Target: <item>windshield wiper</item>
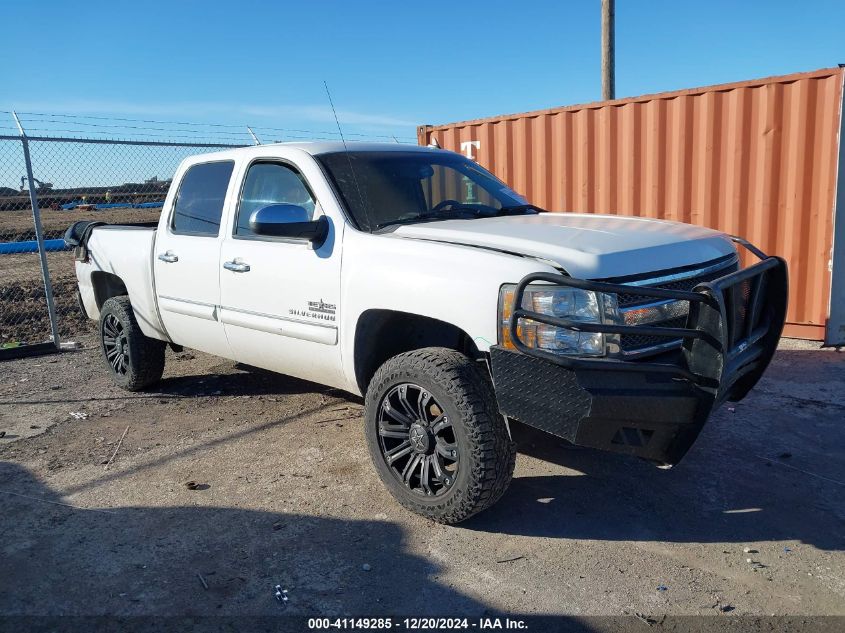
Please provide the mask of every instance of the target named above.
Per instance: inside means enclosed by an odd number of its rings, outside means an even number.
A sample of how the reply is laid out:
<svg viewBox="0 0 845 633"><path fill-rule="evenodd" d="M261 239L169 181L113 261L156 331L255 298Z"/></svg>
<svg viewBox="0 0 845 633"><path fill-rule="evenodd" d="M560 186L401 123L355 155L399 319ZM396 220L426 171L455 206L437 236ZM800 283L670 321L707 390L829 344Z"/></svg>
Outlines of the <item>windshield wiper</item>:
<svg viewBox="0 0 845 633"><path fill-rule="evenodd" d="M376 230L395 225L410 224L419 222L458 219L470 219L476 217L475 209L458 207L457 211L465 215L451 215L456 208L450 208L448 212L438 212L434 213L430 212L424 213L408 218L399 219L377 224L375 227ZM466 215L467 211L472 211L473 215Z"/></svg>
<svg viewBox="0 0 845 633"><path fill-rule="evenodd" d="M504 206L497 210L495 215L508 215L531 214L547 213L548 212L544 209L532 204L523 204L519 205Z"/></svg>
<svg viewBox="0 0 845 633"><path fill-rule="evenodd" d="M413 217L394 220L376 225L375 231L389 226L411 224L420 222L457 219L470 219L501 216L546 213L546 210L531 204L520 205L504 206L498 209L490 208L489 210L470 205L453 205L436 212L426 212Z"/></svg>

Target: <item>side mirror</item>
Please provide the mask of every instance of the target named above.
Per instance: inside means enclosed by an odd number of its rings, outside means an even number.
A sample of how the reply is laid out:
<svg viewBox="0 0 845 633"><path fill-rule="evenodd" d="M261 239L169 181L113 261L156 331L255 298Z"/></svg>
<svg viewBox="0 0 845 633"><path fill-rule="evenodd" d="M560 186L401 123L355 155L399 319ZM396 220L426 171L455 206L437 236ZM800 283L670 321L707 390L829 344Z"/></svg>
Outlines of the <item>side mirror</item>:
<svg viewBox="0 0 845 633"><path fill-rule="evenodd" d="M301 206L290 204L273 204L254 211L250 216L249 225L251 230L257 235L307 240L317 245L321 244L328 237L329 223L325 216L321 216L316 220L310 220L310 213Z"/></svg>

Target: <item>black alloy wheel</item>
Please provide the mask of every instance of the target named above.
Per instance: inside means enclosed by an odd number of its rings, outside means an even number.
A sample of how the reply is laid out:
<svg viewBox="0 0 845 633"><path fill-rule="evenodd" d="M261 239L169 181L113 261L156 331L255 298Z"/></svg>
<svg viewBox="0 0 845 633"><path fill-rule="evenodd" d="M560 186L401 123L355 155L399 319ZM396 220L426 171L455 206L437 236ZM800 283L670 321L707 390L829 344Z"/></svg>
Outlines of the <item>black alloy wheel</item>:
<svg viewBox="0 0 845 633"><path fill-rule="evenodd" d="M432 395L421 386L411 383L403 383L394 387L383 397L379 409L378 430L382 454L392 473L403 485L413 492L423 495L432 496L443 494L455 480L459 467L460 455L451 420Z"/></svg>
<svg viewBox="0 0 845 633"><path fill-rule="evenodd" d="M102 357L109 369L114 383L120 387L129 391L139 391L156 383L162 378L165 362L165 341L147 337L140 328L129 298L125 296L118 296L107 299L100 309L100 342Z"/></svg>
<svg viewBox="0 0 845 633"><path fill-rule="evenodd" d="M404 507L424 517L446 524L458 523L492 506L505 493L512 476L516 453L503 417L499 412L491 379L484 366L461 352L447 348L429 347L398 354L384 362L369 383L365 399L365 436L375 470L390 494Z"/></svg>
<svg viewBox="0 0 845 633"><path fill-rule="evenodd" d="M129 368L130 352L127 335L122 324L114 314L107 314L103 320L102 342L107 361L115 373L121 376L125 376Z"/></svg>

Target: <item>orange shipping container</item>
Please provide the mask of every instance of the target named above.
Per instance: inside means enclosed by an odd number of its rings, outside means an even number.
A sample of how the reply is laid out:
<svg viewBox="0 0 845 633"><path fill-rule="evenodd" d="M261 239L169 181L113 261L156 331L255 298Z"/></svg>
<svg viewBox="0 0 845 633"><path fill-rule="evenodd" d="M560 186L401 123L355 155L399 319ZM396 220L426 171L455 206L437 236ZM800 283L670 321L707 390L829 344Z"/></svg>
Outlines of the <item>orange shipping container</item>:
<svg viewBox="0 0 845 633"><path fill-rule="evenodd" d="M790 271L790 293L786 335L821 340L837 345L845 340L845 241L843 238L836 263L833 257L838 171L841 167L839 138L842 125L843 68L833 68L806 73L433 126L418 127L418 142L426 146L435 138L441 147L471 156L535 204L551 210L643 216L703 225L747 238L766 252L786 257ZM840 192L838 233L845 236L845 193ZM831 305L831 270L838 280Z"/></svg>

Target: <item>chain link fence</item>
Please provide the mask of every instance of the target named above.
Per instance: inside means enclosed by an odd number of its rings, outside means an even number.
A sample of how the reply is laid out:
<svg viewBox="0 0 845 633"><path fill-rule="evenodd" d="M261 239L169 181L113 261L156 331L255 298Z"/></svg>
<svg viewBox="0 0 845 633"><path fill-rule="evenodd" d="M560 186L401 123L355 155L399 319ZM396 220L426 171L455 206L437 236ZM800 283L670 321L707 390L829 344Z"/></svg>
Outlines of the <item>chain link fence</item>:
<svg viewBox="0 0 845 633"><path fill-rule="evenodd" d="M26 174L23 146L19 139L3 138L0 142L0 350L32 342L41 342L49 340L51 332L38 252L31 248L36 237L28 191L19 184Z"/></svg>
<svg viewBox="0 0 845 633"><path fill-rule="evenodd" d="M65 248L62 235L77 220L95 220L110 223L157 221L172 177L179 163L189 155L264 142L311 140L339 140L340 131L248 126L222 123L149 120L76 114L0 111L0 359L54 347L93 329L93 324L83 317L78 305L73 253ZM381 133L361 130L343 132L351 139L416 144L416 137ZM36 199L43 239L39 245L31 197Z"/></svg>
<svg viewBox="0 0 845 633"><path fill-rule="evenodd" d="M30 187L37 200L43 232L43 248L49 282L52 288L55 322L60 341L91 330L91 322L84 318L78 306L73 252L65 248L62 238L65 231L74 221L90 219L110 223L154 221L158 219L172 176L180 162L189 155L238 146L242 144L112 140L96 138L24 137L0 136L0 355L16 353L26 346L53 341L50 315L30 196ZM28 180L24 146L27 142L31 159L32 183Z"/></svg>

